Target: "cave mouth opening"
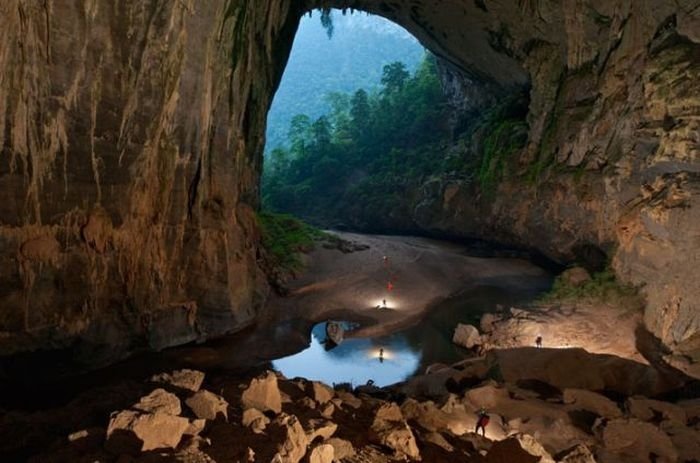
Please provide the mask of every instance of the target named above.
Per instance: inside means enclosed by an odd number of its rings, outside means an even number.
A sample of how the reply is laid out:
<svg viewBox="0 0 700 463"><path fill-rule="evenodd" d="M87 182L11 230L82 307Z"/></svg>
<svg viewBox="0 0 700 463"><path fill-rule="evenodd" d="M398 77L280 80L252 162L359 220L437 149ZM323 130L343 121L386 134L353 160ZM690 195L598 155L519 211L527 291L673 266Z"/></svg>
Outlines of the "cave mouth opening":
<svg viewBox="0 0 700 463"><path fill-rule="evenodd" d="M425 234L447 237L451 234L426 228L425 206L445 194L445 183L465 185L477 183L479 194L492 195L498 182L514 168L513 158L527 143L529 94L527 85L511 88L507 93L496 91L492 83L478 80L459 69L440 52L433 53L395 20L364 13L347 14L327 9L312 11L302 19L284 75L269 112L261 193L263 210L294 215L318 227L374 233Z"/></svg>

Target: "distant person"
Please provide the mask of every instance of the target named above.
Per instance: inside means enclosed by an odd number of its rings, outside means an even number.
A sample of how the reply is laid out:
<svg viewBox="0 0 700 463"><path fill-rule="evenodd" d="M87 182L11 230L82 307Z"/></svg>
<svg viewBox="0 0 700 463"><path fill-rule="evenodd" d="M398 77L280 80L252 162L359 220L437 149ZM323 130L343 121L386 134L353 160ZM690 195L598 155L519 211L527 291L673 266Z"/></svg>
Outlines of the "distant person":
<svg viewBox="0 0 700 463"><path fill-rule="evenodd" d="M380 348L379 353L379 357L380 363L383 363L384 357L384 349L382 348Z"/></svg>
<svg viewBox="0 0 700 463"><path fill-rule="evenodd" d="M541 348L542 346L543 339L542 336L537 336L536 341L535 340L537 349L538 348Z"/></svg>
<svg viewBox="0 0 700 463"><path fill-rule="evenodd" d="M382 302L382 308L387 308L386 301L386 299L383 299Z"/></svg>
<svg viewBox="0 0 700 463"><path fill-rule="evenodd" d="M482 436L485 437L485 429L489 422L490 418L483 406L479 411L477 416L477 420L476 425L475 432L477 435L480 428L482 431Z"/></svg>

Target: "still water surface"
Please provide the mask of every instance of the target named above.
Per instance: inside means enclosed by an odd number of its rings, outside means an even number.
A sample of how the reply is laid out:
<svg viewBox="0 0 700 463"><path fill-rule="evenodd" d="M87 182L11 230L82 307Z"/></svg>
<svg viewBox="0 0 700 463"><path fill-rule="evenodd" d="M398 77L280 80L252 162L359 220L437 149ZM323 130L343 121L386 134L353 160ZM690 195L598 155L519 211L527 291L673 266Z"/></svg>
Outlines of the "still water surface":
<svg viewBox="0 0 700 463"><path fill-rule="evenodd" d="M339 345L332 348L327 347L326 339L325 322L314 326L311 333L311 345L301 352L273 361L272 366L289 378L298 376L321 381L328 384L348 382L355 386L364 384L371 380L380 387L402 381L415 374L424 372L426 367L433 363L452 363L471 355L468 351L457 346L451 342L455 326L459 323L469 323L477 325L482 313L497 311L497 306L507 307L528 303L549 286L549 279L526 289L506 289L502 287L481 287L444 301L434 308L420 324L385 336L370 338L347 338ZM380 349L383 349L383 358L380 358Z"/></svg>

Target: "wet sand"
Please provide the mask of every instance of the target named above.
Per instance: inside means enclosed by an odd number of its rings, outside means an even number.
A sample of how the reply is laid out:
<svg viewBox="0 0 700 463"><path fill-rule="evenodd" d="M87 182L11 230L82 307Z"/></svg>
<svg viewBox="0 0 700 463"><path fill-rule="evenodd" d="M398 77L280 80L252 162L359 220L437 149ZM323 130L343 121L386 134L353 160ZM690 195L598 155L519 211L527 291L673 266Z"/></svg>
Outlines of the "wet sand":
<svg viewBox="0 0 700 463"><path fill-rule="evenodd" d="M319 248L308 255L308 267L304 274L290 285L290 294L285 298L273 297L268 304L269 310L283 317L295 318L300 316L316 322L343 314L347 317L372 321L353 334L361 337L382 335L418 322L433 305L458 293L484 285L508 288L542 287L547 285L550 277L546 271L525 260L506 258L482 258L469 256L467 247L425 238L365 235L346 233L337 233L342 239L369 246L369 249L345 254L337 250ZM387 307L382 308L384 299Z"/></svg>
<svg viewBox="0 0 700 463"><path fill-rule="evenodd" d="M551 275L545 270L523 259L470 257L468 247L441 241L414 237L367 235L348 233L336 233L340 238L369 248L348 253L319 247L305 256L306 268L302 275L288 284L290 291L286 296L271 296L255 329L199 347L177 350L177 357L194 367L236 369L296 353L310 345L309 334L313 325L326 320L345 320L359 322L361 327L349 333L345 337L373 337L382 336L419 323L433 307L452 296L483 286L511 289L536 288L545 289L551 284ZM385 298L387 308L381 308Z"/></svg>

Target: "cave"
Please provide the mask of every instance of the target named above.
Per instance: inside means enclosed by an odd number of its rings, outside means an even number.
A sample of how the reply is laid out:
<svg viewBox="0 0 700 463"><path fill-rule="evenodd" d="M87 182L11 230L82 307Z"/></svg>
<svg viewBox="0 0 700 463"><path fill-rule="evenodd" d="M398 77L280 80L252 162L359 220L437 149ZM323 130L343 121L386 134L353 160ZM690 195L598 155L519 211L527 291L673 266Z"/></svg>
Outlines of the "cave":
<svg viewBox="0 0 700 463"><path fill-rule="evenodd" d="M35 364L54 365L57 373L97 369L132 356L242 333L260 322L265 303L276 296L261 261L259 209L266 117L283 72L301 16L316 9L358 10L381 16L405 28L438 58L448 98L464 114L495 105L509 95L524 93L527 98L527 139L513 163L513 174L498 181L492 195L481 194L478 185L438 178L424 184L407 232L458 239L486 239L512 248L531 250L561 265L579 264L595 273L605 268L620 282L635 288L643 300L643 324L660 354L654 360L689 379L700 377L700 291L694 272L700 253L698 202L700 137L700 7L693 1L504 0L325 0L213 1L149 0L144 2L7 0L0 5L4 33L0 41L0 192L0 377L9 381ZM659 438L637 443L648 454L689 461L657 426L644 422L644 406L658 422L658 405L634 402L636 434L663 433ZM631 376L657 395L670 391L650 373L624 363ZM493 381L520 371L510 351L496 355L500 367L487 369ZM630 396L641 392L621 380L591 388ZM443 461L446 446L430 447L434 461ZM631 425L615 415L610 434ZM450 382L472 387L476 373ZM566 354L572 363L590 361L575 351ZM573 386L561 381L563 401ZM581 409L601 416L602 410Z"/></svg>

